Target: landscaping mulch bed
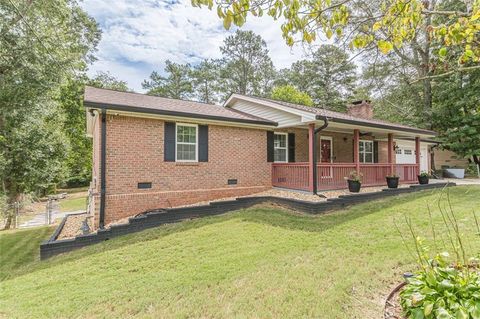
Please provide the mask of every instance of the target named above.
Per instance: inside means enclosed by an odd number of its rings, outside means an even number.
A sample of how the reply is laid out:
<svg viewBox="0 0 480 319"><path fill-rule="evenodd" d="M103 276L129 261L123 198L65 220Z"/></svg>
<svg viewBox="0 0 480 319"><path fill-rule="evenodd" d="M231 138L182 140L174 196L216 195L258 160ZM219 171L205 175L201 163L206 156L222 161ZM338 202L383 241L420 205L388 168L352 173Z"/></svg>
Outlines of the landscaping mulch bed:
<svg viewBox="0 0 480 319"><path fill-rule="evenodd" d="M330 198L337 198L342 195L354 194L344 189L339 190L321 191L316 195L306 192L294 190L289 190L274 188L269 190L245 196L240 196L237 198L245 197L261 197L268 196L292 199L305 201L312 202L323 202ZM237 197L228 197L210 201L204 201L186 205L178 206L181 207L190 207L206 205L219 201L235 200ZM360 189L360 193L381 192L386 186L378 186L376 187L363 187ZM410 186L410 184L402 184L397 188L405 188Z"/></svg>
<svg viewBox="0 0 480 319"><path fill-rule="evenodd" d="M227 197L210 201L203 201L190 204L172 207L170 208L187 207L193 207L206 205L217 202L234 200L238 198L247 197L276 197L312 202L324 202L328 199L333 198L337 198L342 195L354 194L345 189L325 191L320 191L318 195L316 195L303 191L272 188L273 189L249 195L236 197ZM360 189L360 193L381 192L386 186L377 186L375 187L364 187ZM107 229L114 225L129 224L129 219L133 216L130 216L115 221L106 225ZM397 188L405 188L410 186L410 184L402 184Z"/></svg>
<svg viewBox="0 0 480 319"><path fill-rule="evenodd" d="M86 221L90 229L92 229L92 217L85 213L81 214L67 215L65 223L60 233L57 238L57 240L63 239L74 238L78 235L82 235L83 233L82 227L84 222Z"/></svg>

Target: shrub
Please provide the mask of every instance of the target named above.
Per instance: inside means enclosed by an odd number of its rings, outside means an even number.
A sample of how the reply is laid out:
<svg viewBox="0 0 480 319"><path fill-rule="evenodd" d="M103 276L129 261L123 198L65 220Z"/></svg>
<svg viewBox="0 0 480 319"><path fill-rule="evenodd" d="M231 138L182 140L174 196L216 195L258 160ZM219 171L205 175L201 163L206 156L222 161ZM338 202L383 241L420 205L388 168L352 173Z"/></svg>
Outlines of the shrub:
<svg viewBox="0 0 480 319"><path fill-rule="evenodd" d="M445 228L443 233L447 236L447 241L454 253L452 259L447 252L439 253L434 251L434 258L430 257L429 248L424 244L422 239L417 236L409 218L405 216L405 221L414 240L414 249L419 267L412 277L406 279L407 283L400 295L400 302L406 318L421 319L431 319L435 318L442 319L480 319L480 275L479 260L475 258L468 258L465 251L463 241L454 211L451 204L447 189L446 203L442 203L443 191L438 201L438 205ZM436 231L433 223L430 209L428 209L433 238L436 251ZM480 230L479 223L474 211L473 215L479 234ZM404 235L400 232L403 240Z"/></svg>
<svg viewBox="0 0 480 319"><path fill-rule="evenodd" d="M352 170L346 178L345 176L345 179L353 181L361 182L361 180L363 176L363 174L354 170L353 171Z"/></svg>
<svg viewBox="0 0 480 319"><path fill-rule="evenodd" d="M423 171L421 172L420 172L419 176L424 177L429 177L429 173L427 171Z"/></svg>
<svg viewBox="0 0 480 319"><path fill-rule="evenodd" d="M448 254L438 254L434 259L429 261L429 266L416 273L414 277L408 278L406 287L400 294L401 304L407 318L440 318L438 319L456 318L475 319L480 318L480 277L477 268L472 265L453 265L449 263L447 258Z"/></svg>
<svg viewBox="0 0 480 319"><path fill-rule="evenodd" d="M465 173L467 176L471 176L474 177L478 176L477 165L476 163L470 163L466 169Z"/></svg>

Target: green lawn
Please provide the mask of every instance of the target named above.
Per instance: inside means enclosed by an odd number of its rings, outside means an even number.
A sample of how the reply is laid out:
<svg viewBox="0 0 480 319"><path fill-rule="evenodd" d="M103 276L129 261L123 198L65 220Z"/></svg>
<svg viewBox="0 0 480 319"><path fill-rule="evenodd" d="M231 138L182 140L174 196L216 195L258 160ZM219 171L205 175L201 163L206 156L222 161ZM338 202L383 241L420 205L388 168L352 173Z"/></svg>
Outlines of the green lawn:
<svg viewBox="0 0 480 319"><path fill-rule="evenodd" d="M53 233L55 227L37 227L32 229L20 230L16 230L0 231L0 281L9 276L12 276L21 269L23 269L38 259L39 248L39 244Z"/></svg>
<svg viewBox="0 0 480 319"><path fill-rule="evenodd" d="M384 299L390 288L400 281L402 273L414 269L413 259L405 249L393 223L394 217L398 220L408 213L420 235L430 237L427 203L433 204L440 193L436 190L396 197L357 206L344 211L316 217L301 215L271 207L258 207L219 216L169 225L118 238L43 262L32 262L1 283L0 314L8 318L119 318L130 317L153 318L349 318L381 318ZM480 186L451 188L450 194L469 252L477 253L480 246L473 221L472 210L480 206ZM442 221L437 208L432 206L433 218L440 238ZM406 226L400 222L400 228L406 232Z"/></svg>
<svg viewBox="0 0 480 319"><path fill-rule="evenodd" d="M82 210L86 210L86 198L84 197L81 197L77 198L68 198L60 201L60 211L63 212L68 212Z"/></svg>

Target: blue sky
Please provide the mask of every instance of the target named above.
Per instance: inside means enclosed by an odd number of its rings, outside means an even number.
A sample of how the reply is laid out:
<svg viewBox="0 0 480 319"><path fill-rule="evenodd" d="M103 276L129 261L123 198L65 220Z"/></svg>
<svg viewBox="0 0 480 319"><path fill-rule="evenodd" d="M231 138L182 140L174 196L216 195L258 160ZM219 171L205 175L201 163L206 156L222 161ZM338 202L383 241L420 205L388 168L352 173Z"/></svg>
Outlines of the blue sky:
<svg viewBox="0 0 480 319"><path fill-rule="evenodd" d="M89 74L93 75L98 71L108 71L119 79L127 81L130 87L142 93L141 82L149 76L152 70L163 71L165 60L169 59L174 62L195 64L206 58L216 58L220 57L219 47L225 37L235 30L226 31L216 13L205 8L200 9L192 7L189 0L166 0L162 1L148 0L131 1L125 0L86 0L80 4L99 23L102 30L102 39L99 45L97 54L98 60L90 68ZM242 29L251 30L262 36L267 43L271 58L277 68L288 67L293 62L305 56L303 48L299 46L292 48L288 47L281 36L280 24L265 16L261 18L250 17Z"/></svg>

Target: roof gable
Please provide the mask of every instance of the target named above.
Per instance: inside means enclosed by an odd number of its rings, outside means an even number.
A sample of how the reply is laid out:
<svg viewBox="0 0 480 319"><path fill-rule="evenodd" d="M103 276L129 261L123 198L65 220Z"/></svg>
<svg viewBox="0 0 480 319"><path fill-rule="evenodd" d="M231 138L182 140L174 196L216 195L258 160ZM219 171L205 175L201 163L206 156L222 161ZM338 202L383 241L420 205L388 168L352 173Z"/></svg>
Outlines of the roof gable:
<svg viewBox="0 0 480 319"><path fill-rule="evenodd" d="M345 113L337 112L320 108L301 105L287 102L252 96L237 94L232 94L223 105L228 106L232 106L237 100L246 100L261 104L265 106L270 106L274 104L285 107L282 109L292 112L292 114L297 114L300 112L311 114L317 119L329 118L329 121L348 124L359 125L369 127L373 127L385 129L389 129L426 135L435 136L436 132L405 125L376 119L366 119L355 117Z"/></svg>

